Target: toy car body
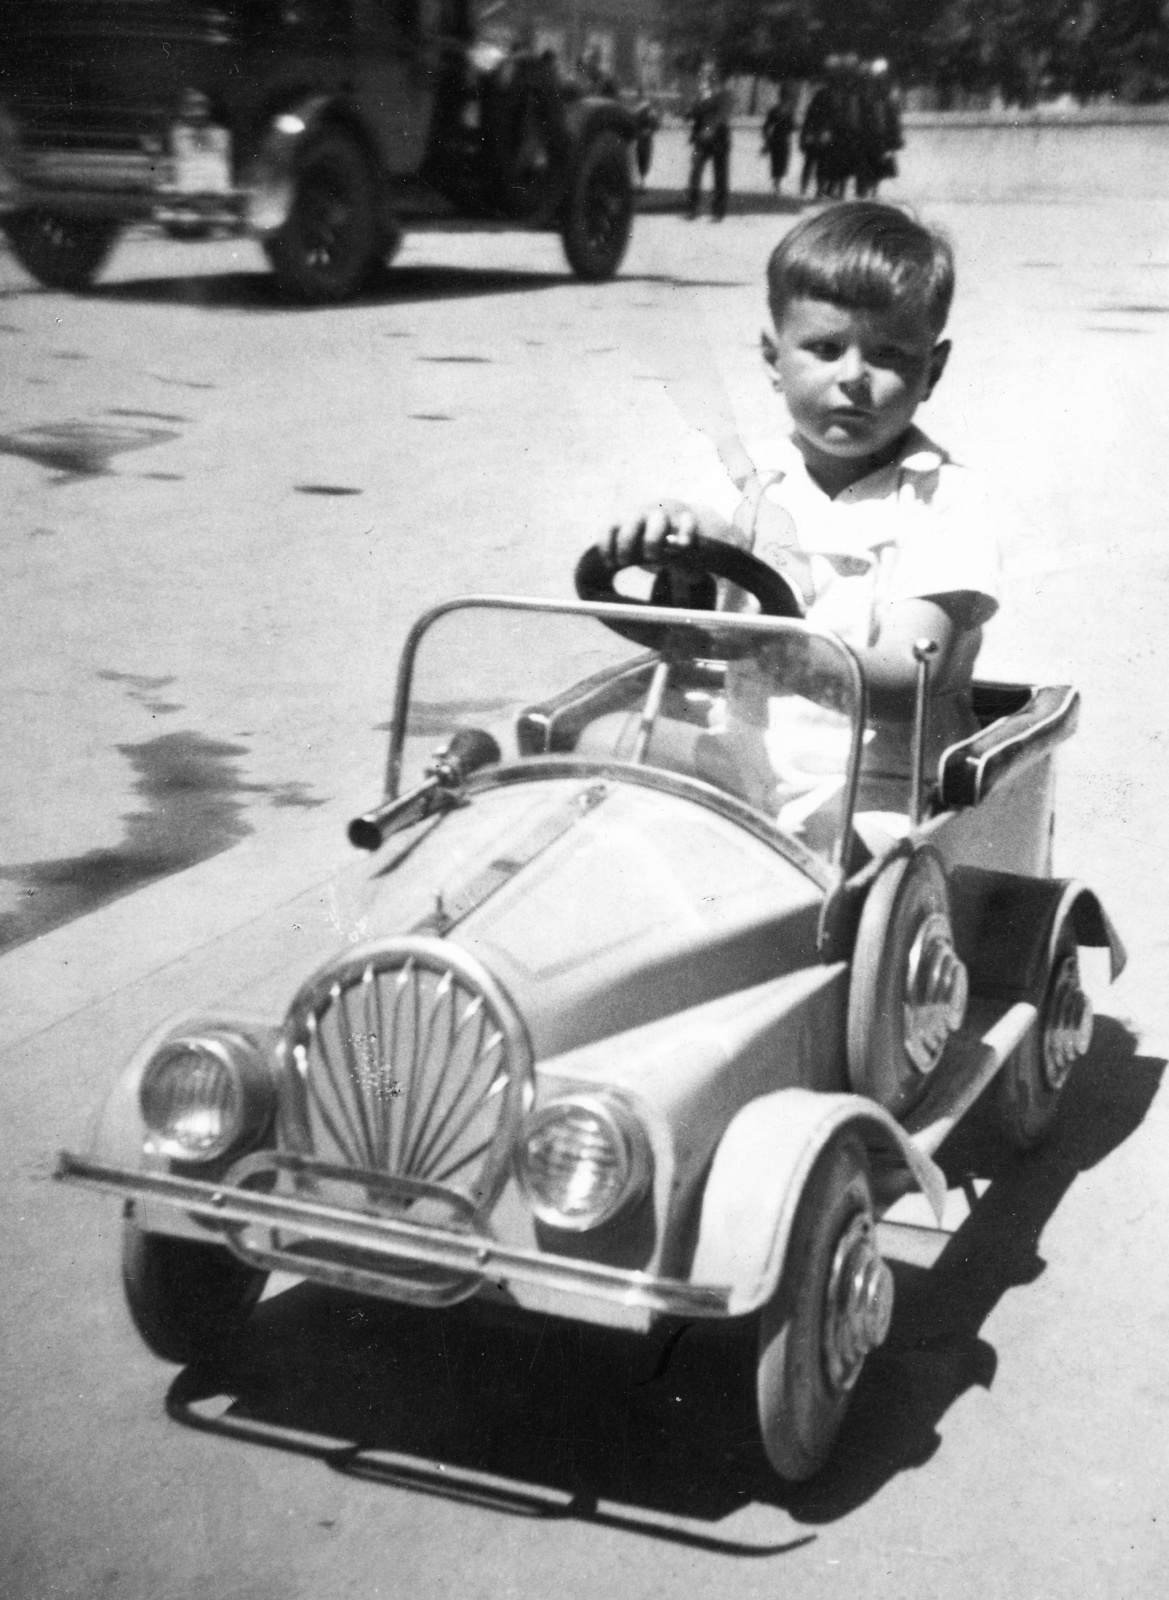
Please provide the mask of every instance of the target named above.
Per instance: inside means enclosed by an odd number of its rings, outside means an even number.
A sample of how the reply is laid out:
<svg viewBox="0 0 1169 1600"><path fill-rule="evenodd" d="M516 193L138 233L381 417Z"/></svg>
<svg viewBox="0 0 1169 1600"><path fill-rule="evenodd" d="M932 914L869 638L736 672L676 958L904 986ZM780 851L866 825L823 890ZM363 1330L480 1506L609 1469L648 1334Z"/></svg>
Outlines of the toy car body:
<svg viewBox="0 0 1169 1600"><path fill-rule="evenodd" d="M530 1309L647 1332L662 1317L759 1317L758 1410L763 1443L776 1471L806 1478L826 1459L866 1356L889 1329L893 1282L875 1228L885 1208L914 1187L939 1207L946 1188L933 1154L992 1079L1008 1137L1025 1146L1041 1136L1092 1023L1076 967L1079 944L1121 947L1094 893L1050 877L1053 749L1075 726L1074 691L982 682L974 690L981 731L947 751L900 817L868 811L865 687L857 660L839 640L799 621L617 604L472 598L433 609L410 632L398 678L384 802L351 825L352 840L373 852L362 890L359 935L311 972L290 973L284 1015L197 1017L171 1024L145 1045L114 1090L90 1154L62 1156L60 1174L128 1197L124 1282L138 1328L159 1354L188 1361L240 1328L267 1274L277 1268L361 1293L439 1307L484 1294Z"/></svg>
<svg viewBox="0 0 1169 1600"><path fill-rule="evenodd" d="M126 223L154 220L175 236L200 237L218 226L247 230L262 241L284 290L295 299L330 302L354 294L396 247L404 227L531 227L560 231L572 269L588 280L614 274L628 242L633 207L629 149L637 131L633 113L614 98L575 91L547 60L476 43L468 0L394 4L389 0L305 0L277 8L256 0L100 0L57 0L37 5L1 0L5 53L0 68L0 218L16 255L33 276L50 287L76 289L90 283Z"/></svg>

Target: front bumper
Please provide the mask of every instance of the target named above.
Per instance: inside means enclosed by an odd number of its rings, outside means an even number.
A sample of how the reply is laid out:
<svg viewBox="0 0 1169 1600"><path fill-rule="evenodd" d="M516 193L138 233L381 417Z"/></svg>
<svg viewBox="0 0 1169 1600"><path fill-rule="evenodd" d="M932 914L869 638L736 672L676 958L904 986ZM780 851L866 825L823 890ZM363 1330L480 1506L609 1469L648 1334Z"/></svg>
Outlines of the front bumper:
<svg viewBox="0 0 1169 1600"><path fill-rule="evenodd" d="M109 1166L62 1152L54 1176L131 1199L161 1202L222 1228L223 1242L249 1264L287 1271L336 1287L397 1300L415 1298L403 1290L403 1263L444 1271L458 1287L444 1303L465 1299L487 1285L530 1285L543 1292L567 1316L589 1301L658 1316L728 1317L731 1288L698 1284L502 1244L482 1232L454 1231L289 1196L186 1177ZM263 1250L243 1238L246 1228L283 1229L328 1250L328 1254L301 1254L282 1249Z"/></svg>
<svg viewBox="0 0 1169 1600"><path fill-rule="evenodd" d="M169 157L136 149L22 148L11 135L0 143L0 215L34 208L80 216L104 216L129 221L153 221L166 226L198 224L238 229L245 223L250 193L232 183L225 159L203 175Z"/></svg>

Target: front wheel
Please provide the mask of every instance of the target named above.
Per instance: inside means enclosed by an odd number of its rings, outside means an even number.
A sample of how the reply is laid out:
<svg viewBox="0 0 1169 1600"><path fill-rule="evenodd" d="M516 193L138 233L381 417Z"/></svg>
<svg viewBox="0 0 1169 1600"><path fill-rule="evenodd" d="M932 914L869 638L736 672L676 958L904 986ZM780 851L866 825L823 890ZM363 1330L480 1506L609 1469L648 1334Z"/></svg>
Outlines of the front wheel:
<svg viewBox="0 0 1169 1600"><path fill-rule="evenodd" d="M283 227L264 245L282 291L292 299L311 304L337 303L351 297L367 284L382 255L374 180L369 162L357 141L342 129L321 134L308 146L298 164L292 209Z"/></svg>
<svg viewBox="0 0 1169 1600"><path fill-rule="evenodd" d="M46 288L76 292L89 286L106 260L119 234L121 224L114 218L73 216L49 210L35 208L14 213L4 219L3 228L15 256L28 273Z"/></svg>
<svg viewBox="0 0 1169 1600"><path fill-rule="evenodd" d="M224 1247L145 1231L130 1217L123 1224L122 1277L127 1306L138 1332L152 1352L164 1360L187 1364L209 1359L226 1347L242 1328L263 1289L268 1274L239 1261Z"/></svg>
<svg viewBox="0 0 1169 1600"><path fill-rule="evenodd" d="M816 1163L802 1193L777 1290L760 1316L757 1379L758 1420L765 1453L776 1474L791 1483L806 1480L822 1467L831 1452L868 1353L884 1342L891 1323L894 1280L877 1247L869 1166L864 1148L856 1136L842 1135L829 1144Z"/></svg>
<svg viewBox="0 0 1169 1600"><path fill-rule="evenodd" d="M562 235L566 258L577 276L586 281L603 281L613 276L623 260L631 233L634 204L629 152L625 141L612 132L601 132L586 145L571 180Z"/></svg>

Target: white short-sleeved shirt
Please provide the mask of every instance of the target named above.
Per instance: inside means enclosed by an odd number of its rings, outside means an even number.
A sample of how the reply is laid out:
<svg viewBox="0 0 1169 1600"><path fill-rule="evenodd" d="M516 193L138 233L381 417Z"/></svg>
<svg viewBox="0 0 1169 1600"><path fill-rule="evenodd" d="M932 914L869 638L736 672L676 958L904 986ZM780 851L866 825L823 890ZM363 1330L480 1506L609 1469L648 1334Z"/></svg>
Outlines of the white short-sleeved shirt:
<svg viewBox="0 0 1169 1600"><path fill-rule="evenodd" d="M785 440L770 461L758 466L724 451L722 482L707 473L699 492L704 501L746 533L754 554L789 577L804 596L808 621L834 632L854 648L863 649L877 640L880 606L895 600L959 598L959 677L969 680L981 641L981 627L999 607L1000 557L994 516L973 483L971 474L917 428L910 428L895 459L831 499L812 478L796 445ZM888 778L898 785L910 772L910 725L892 722L873 726L866 746L865 769L873 780ZM927 759L932 763L946 746L976 730L967 690L932 700ZM734 607L736 590L724 602Z"/></svg>
<svg viewBox="0 0 1169 1600"><path fill-rule="evenodd" d="M963 595L967 603L961 621L972 630L981 626L999 608L1000 558L993 516L971 481L971 474L917 428L912 428L894 460L831 499L812 478L796 445L785 440L774 460L757 468L753 478L735 483L728 474L711 503L750 537L753 554L795 579L805 598L808 620L836 632L849 644L862 649L876 640L878 608L887 601Z"/></svg>

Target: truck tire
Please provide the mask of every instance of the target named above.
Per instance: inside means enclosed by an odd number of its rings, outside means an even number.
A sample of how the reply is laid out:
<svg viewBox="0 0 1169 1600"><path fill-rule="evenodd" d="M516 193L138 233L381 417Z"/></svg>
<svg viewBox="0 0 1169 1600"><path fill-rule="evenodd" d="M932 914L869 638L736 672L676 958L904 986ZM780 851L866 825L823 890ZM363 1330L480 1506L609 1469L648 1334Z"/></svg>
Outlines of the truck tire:
<svg viewBox="0 0 1169 1600"><path fill-rule="evenodd" d="M326 131L311 141L297 165L295 194L289 219L265 246L282 292L291 299L308 304L336 303L350 298L365 286L382 259L381 240L378 223L374 176L367 158L357 141L342 129Z"/></svg>
<svg viewBox="0 0 1169 1600"><path fill-rule="evenodd" d="M585 147L571 179L562 233L565 254L575 274L583 280L594 282L610 279L616 272L628 247L635 202L627 143L617 134L606 130L593 137Z"/></svg>
<svg viewBox="0 0 1169 1600"><path fill-rule="evenodd" d="M91 284L113 248L121 228L118 219L102 217L79 217L39 208L15 212L3 219L3 228L14 255L29 274L46 288L69 291L83 290Z"/></svg>

